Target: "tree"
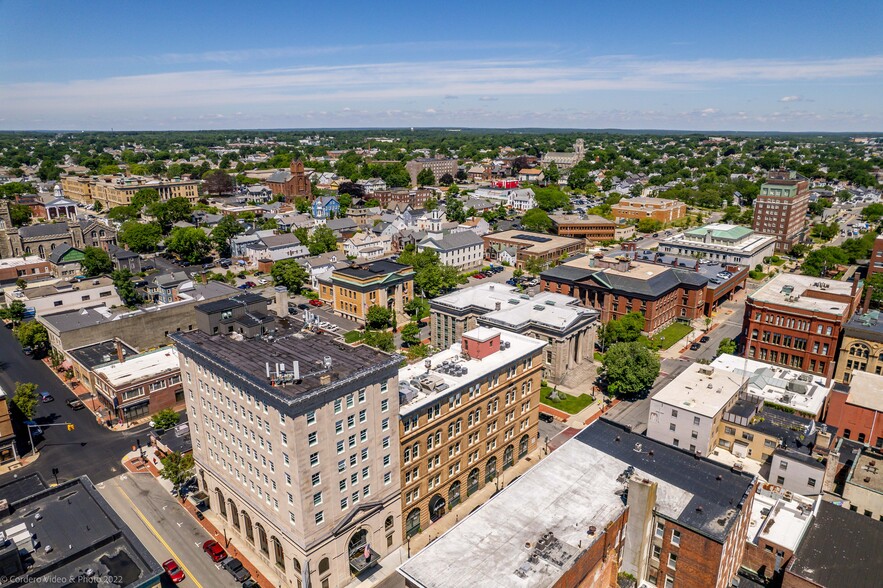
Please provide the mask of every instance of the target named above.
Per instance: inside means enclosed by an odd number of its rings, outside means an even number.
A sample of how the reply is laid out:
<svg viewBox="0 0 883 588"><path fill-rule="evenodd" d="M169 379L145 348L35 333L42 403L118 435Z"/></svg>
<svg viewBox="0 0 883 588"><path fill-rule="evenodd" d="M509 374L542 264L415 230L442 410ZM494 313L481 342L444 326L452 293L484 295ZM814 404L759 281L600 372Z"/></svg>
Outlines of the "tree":
<svg viewBox="0 0 883 588"><path fill-rule="evenodd" d="M655 219L651 218L643 218L638 221L636 229L640 232L645 233L653 233L663 228L663 224L659 221Z"/></svg>
<svg viewBox="0 0 883 588"><path fill-rule="evenodd" d="M403 344L410 347L415 345L420 344L420 325L415 322L410 322L404 326L402 330L402 338Z"/></svg>
<svg viewBox="0 0 883 588"><path fill-rule="evenodd" d="M467 217L465 210L464 210L462 201L455 196L449 193L449 194L446 200L446 206L445 215L448 221L461 223L465 221Z"/></svg>
<svg viewBox="0 0 883 588"><path fill-rule="evenodd" d="M10 320L14 325L18 325L23 320L26 310L25 304L19 300L14 300L6 307L0 308L0 319Z"/></svg>
<svg viewBox="0 0 883 588"><path fill-rule="evenodd" d="M137 253L147 253L155 250L162 237L162 232L160 226L154 223L141 223L135 220L131 220L123 223L117 236L119 241L127 246L131 250Z"/></svg>
<svg viewBox="0 0 883 588"><path fill-rule="evenodd" d="M384 329L388 327L391 321L393 314L391 310L382 306L374 305L369 307L366 314L366 322L369 327L377 329Z"/></svg>
<svg viewBox="0 0 883 588"><path fill-rule="evenodd" d="M109 209L106 215L108 219L121 223L138 218L140 214L140 210L132 206L119 206Z"/></svg>
<svg viewBox="0 0 883 588"><path fill-rule="evenodd" d="M337 238L332 230L323 224L315 229L309 239L307 245L311 255L316 255L327 252L334 251L337 249Z"/></svg>
<svg viewBox="0 0 883 588"><path fill-rule="evenodd" d="M427 168L423 168L418 174L416 178L417 184L421 186L429 186L434 184L436 180L434 174L431 169Z"/></svg>
<svg viewBox="0 0 883 588"><path fill-rule="evenodd" d="M717 355L728 354L732 355L736 353L737 347L736 343L733 339L727 338L723 338L719 344Z"/></svg>
<svg viewBox="0 0 883 588"><path fill-rule="evenodd" d="M465 182L468 178L468 177L465 170L459 168L455 175L455 179L460 182Z"/></svg>
<svg viewBox="0 0 883 588"><path fill-rule="evenodd" d="M82 270L85 275L90 277L108 273L112 271L113 265L111 258L107 252L97 247L86 247L84 250L84 257L81 263Z"/></svg>
<svg viewBox="0 0 883 588"><path fill-rule="evenodd" d="M534 208L526 212L522 218L521 224L527 230L546 233L550 231L553 225L552 220L546 212L540 208Z"/></svg>
<svg viewBox="0 0 883 588"><path fill-rule="evenodd" d="M525 261L524 266L524 270L528 273L532 275L537 276L546 269L546 263L541 259L537 257L530 257Z"/></svg>
<svg viewBox="0 0 883 588"><path fill-rule="evenodd" d="M845 265L849 260L847 253L842 248L830 247L824 247L812 251L807 255L800 271L805 275L817 277L824 276L838 265Z"/></svg>
<svg viewBox="0 0 883 588"><path fill-rule="evenodd" d="M16 336L23 347L42 348L47 347L49 342L48 333L44 325L36 321L31 321L20 324L15 331Z"/></svg>
<svg viewBox="0 0 883 588"><path fill-rule="evenodd" d="M172 408L169 408L158 411L152 418L154 428L162 430L170 429L176 425L177 425L180 419L180 415Z"/></svg>
<svg viewBox="0 0 883 588"><path fill-rule="evenodd" d="M543 188L535 186L531 188L534 192L537 206L547 212L560 208L568 208L570 205L570 199L568 195L562 191L556 186L550 186Z"/></svg>
<svg viewBox="0 0 883 588"><path fill-rule="evenodd" d="M276 284L283 286L290 292L299 292L302 288L304 284L308 282L309 276L303 266L294 259L284 259L274 263L270 273Z"/></svg>
<svg viewBox="0 0 883 588"><path fill-rule="evenodd" d="M16 382L15 387L15 392L12 398L12 403L18 410L26 420L32 420L36 414L36 410L39 400L36 391L37 386L33 383L26 383Z"/></svg>
<svg viewBox="0 0 883 588"><path fill-rule="evenodd" d="M444 173L439 179L439 184L443 186L450 186L455 181L452 175L448 173Z"/></svg>
<svg viewBox="0 0 883 588"><path fill-rule="evenodd" d="M560 176L560 172L558 167L556 163L552 162L544 171L544 176L546 180L549 184L555 185L559 182Z"/></svg>
<svg viewBox="0 0 883 588"><path fill-rule="evenodd" d="M178 452L171 452L161 459L163 468L160 472L161 477L171 482L176 490L183 484L192 477L195 463L192 453L182 454Z"/></svg>
<svg viewBox="0 0 883 588"><path fill-rule="evenodd" d="M19 227L24 226L30 223L32 216L32 212L29 206L17 204L11 204L9 207L10 218L14 227Z"/></svg>
<svg viewBox="0 0 883 588"><path fill-rule="evenodd" d="M870 204L863 209L861 213L862 218L870 222L878 222L883 216L883 204L878 203Z"/></svg>
<svg viewBox="0 0 883 588"><path fill-rule="evenodd" d="M131 280L132 276L131 272L127 269L114 271L111 276L113 282L118 294L125 305L129 307L136 307L141 301L141 297L137 292L133 283Z"/></svg>
<svg viewBox="0 0 883 588"><path fill-rule="evenodd" d="M225 215L212 230L211 235L211 239L216 249L222 257L230 256L230 239L241 233L244 229L233 215Z"/></svg>
<svg viewBox="0 0 883 588"><path fill-rule="evenodd" d="M394 337L392 333L387 331L366 331L363 341L368 345L386 352L392 352L395 348Z"/></svg>
<svg viewBox="0 0 883 588"><path fill-rule="evenodd" d="M146 188L137 191L132 197L129 204L136 210L139 211L144 207L160 201L160 194L156 189L150 188Z"/></svg>
<svg viewBox="0 0 883 588"><path fill-rule="evenodd" d="M48 159L44 159L38 169L37 175L42 181L59 180L62 170L52 161Z"/></svg>
<svg viewBox="0 0 883 588"><path fill-rule="evenodd" d="M164 202L157 202L148 206L147 210L150 215L153 216L162 228L163 233L167 233L171 228L174 223L181 221L190 221L192 213L192 206L186 198L180 197L176 197Z"/></svg>
<svg viewBox="0 0 883 588"><path fill-rule="evenodd" d="M98 213L102 211L103 209L103 204L99 201L95 201L93 204L93 208L94 212Z"/></svg>
<svg viewBox="0 0 883 588"><path fill-rule="evenodd" d="M431 197L425 202L424 208L427 212L431 212L437 209L439 205L438 201L435 197Z"/></svg>
<svg viewBox="0 0 883 588"><path fill-rule="evenodd" d="M650 388L659 374L660 368L660 361L657 354L638 342L616 343L609 348L604 357L602 364L607 383L608 392L615 395L631 395L643 392Z"/></svg>
<svg viewBox="0 0 883 588"><path fill-rule="evenodd" d="M633 342L638 340L644 327L645 320L643 316L640 312L630 312L618 319L610 320L606 325L602 325L599 334L599 338L604 348L611 346L617 343L628 342Z"/></svg>
<svg viewBox="0 0 883 588"><path fill-rule="evenodd" d="M166 247L168 251L174 253L178 258L193 263L197 263L203 259L211 250L211 242L209 238L201 229L194 227L178 227L173 230L170 236L166 241Z"/></svg>
<svg viewBox="0 0 883 588"><path fill-rule="evenodd" d="M418 253L413 245L408 245L399 256L399 263L412 266L415 270L414 283L424 298L433 298L461 283L465 283L466 279L460 275L456 268L441 264L437 253L431 250L425 250Z"/></svg>
<svg viewBox="0 0 883 588"><path fill-rule="evenodd" d="M419 321L425 317L429 316L430 310L428 302L424 299L419 297L415 297L407 303L404 307L405 312L412 317L414 321Z"/></svg>
<svg viewBox="0 0 883 588"><path fill-rule="evenodd" d="M219 195L225 193L231 193L235 187L235 181L233 177L221 170L216 170L202 176L205 183L205 188L208 193Z"/></svg>
<svg viewBox="0 0 883 588"><path fill-rule="evenodd" d="M25 290L28 286L28 281L23 278L18 278L15 283L16 287L20 289L21 290Z"/></svg>

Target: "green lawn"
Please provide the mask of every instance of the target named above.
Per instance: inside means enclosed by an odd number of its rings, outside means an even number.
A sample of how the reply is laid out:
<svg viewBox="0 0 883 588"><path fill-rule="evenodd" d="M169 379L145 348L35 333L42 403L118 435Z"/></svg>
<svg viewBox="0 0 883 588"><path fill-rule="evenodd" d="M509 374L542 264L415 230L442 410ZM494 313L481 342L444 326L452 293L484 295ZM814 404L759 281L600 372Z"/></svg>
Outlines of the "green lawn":
<svg viewBox="0 0 883 588"><path fill-rule="evenodd" d="M687 335L693 330L691 326L685 323L675 322L670 325L649 339L643 336L639 339L651 348L656 349L668 349Z"/></svg>
<svg viewBox="0 0 883 588"><path fill-rule="evenodd" d="M594 402L593 398L586 394L582 394L578 397L565 394L559 391L559 395L563 400L550 400L549 397L553 389L545 385L541 389L541 402L549 406L573 415L577 413Z"/></svg>

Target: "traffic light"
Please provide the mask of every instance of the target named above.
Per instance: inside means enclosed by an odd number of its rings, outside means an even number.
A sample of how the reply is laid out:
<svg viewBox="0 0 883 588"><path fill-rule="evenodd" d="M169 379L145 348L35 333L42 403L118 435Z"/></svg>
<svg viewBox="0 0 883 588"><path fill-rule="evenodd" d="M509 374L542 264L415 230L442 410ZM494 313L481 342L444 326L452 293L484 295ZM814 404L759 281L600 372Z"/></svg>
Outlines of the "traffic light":
<svg viewBox="0 0 883 588"><path fill-rule="evenodd" d="M69 423L67 425L67 430L70 431L74 431L76 425Z"/></svg>

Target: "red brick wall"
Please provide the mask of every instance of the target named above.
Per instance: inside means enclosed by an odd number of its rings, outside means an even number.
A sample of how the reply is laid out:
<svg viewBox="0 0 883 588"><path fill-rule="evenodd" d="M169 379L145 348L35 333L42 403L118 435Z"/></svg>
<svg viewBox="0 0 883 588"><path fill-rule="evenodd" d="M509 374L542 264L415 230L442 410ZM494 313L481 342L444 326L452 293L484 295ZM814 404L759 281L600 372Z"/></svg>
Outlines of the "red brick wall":
<svg viewBox="0 0 883 588"><path fill-rule="evenodd" d="M769 552L765 549L768 543L761 539L758 545L751 543L746 543L741 565L768 579L772 578L775 569L776 559L776 551L784 551L784 556L780 566L785 567L793 555L792 552L774 544L769 544L773 551Z"/></svg>
<svg viewBox="0 0 883 588"><path fill-rule="evenodd" d="M798 577L794 575L789 571L786 571L783 579L782 588L822 588L820 585Z"/></svg>
<svg viewBox="0 0 883 588"><path fill-rule="evenodd" d="M847 403L848 393L832 390L828 400L825 422L837 428L837 437L846 437L852 440L858 440L860 433L864 435L863 442L874 445L878 437L883 437L883 416L869 409Z"/></svg>
<svg viewBox="0 0 883 588"><path fill-rule="evenodd" d="M613 588L616 583L624 535L619 535L628 519L627 509L620 518L610 523L606 529L602 531L593 545L583 553L554 585L554 588Z"/></svg>
<svg viewBox="0 0 883 588"><path fill-rule="evenodd" d="M672 575L675 588L707 588L714 587L718 580L717 576L723 551L723 546L671 521L665 521L665 527L659 564L658 586L663 586L665 575ZM681 532L680 543L677 547L671 544L672 530L677 530ZM669 553L677 555L676 570L668 569Z"/></svg>

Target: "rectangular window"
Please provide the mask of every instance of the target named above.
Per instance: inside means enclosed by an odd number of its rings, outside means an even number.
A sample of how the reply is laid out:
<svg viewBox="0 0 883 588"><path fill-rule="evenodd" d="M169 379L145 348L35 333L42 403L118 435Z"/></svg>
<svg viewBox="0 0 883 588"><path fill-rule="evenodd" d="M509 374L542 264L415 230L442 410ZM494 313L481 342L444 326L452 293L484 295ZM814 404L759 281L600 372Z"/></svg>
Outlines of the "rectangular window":
<svg viewBox="0 0 883 588"><path fill-rule="evenodd" d="M315 514L315 521L316 525L321 525L324 521L324 512L320 511Z"/></svg>
<svg viewBox="0 0 883 588"><path fill-rule="evenodd" d="M316 423L316 412L313 410L307 412L306 416L307 424L311 425Z"/></svg>
<svg viewBox="0 0 883 588"><path fill-rule="evenodd" d="M308 434L308 442L309 446L313 446L317 444L318 442L317 436L317 432L313 431Z"/></svg>
<svg viewBox="0 0 883 588"><path fill-rule="evenodd" d="M673 554L669 554L668 563L667 565L669 569L674 570L676 570L677 555Z"/></svg>
<svg viewBox="0 0 883 588"><path fill-rule="evenodd" d="M664 523L660 522L657 522L655 530L655 536L661 538L662 538L664 533Z"/></svg>
<svg viewBox="0 0 883 588"><path fill-rule="evenodd" d="M319 472L312 474L311 478L311 482L313 486L318 486L321 482L321 477Z"/></svg>
<svg viewBox="0 0 883 588"><path fill-rule="evenodd" d="M681 545L680 544L680 539L681 535L680 531L679 531L675 529L672 530L671 539L671 544L677 546Z"/></svg>
<svg viewBox="0 0 883 588"><path fill-rule="evenodd" d="M323 501L321 492L318 492L313 495L313 502L314 506L316 506L321 505Z"/></svg>
<svg viewBox="0 0 883 588"><path fill-rule="evenodd" d="M317 453L314 453L310 454L309 459L311 467L314 467L319 465L319 454Z"/></svg>
<svg viewBox="0 0 883 588"><path fill-rule="evenodd" d="M334 413L337 414L341 412L342 410L342 399L335 399L334 402Z"/></svg>

